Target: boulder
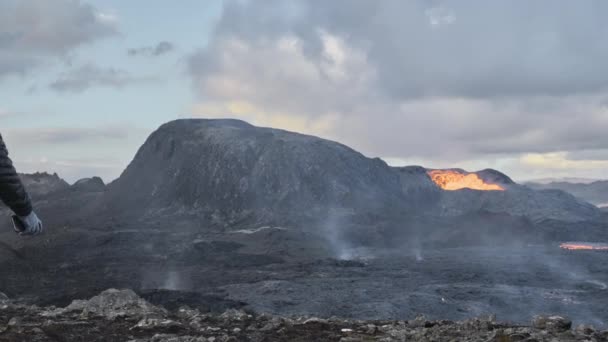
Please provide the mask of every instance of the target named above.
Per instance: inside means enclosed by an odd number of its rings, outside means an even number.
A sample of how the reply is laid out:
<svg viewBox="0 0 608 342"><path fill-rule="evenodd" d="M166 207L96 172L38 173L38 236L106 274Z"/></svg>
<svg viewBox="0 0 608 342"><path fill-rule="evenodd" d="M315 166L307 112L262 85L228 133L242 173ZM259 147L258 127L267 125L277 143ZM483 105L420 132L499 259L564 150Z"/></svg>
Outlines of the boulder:
<svg viewBox="0 0 608 342"><path fill-rule="evenodd" d="M532 321L532 326L537 329L546 330L553 332L564 332L570 330L572 326L572 321L564 317L560 316L535 316Z"/></svg>
<svg viewBox="0 0 608 342"><path fill-rule="evenodd" d="M63 309L59 309L55 314L63 314L76 312L80 312L85 316L91 315L104 317L108 319L113 319L117 317L125 317L134 318L151 317L162 318L167 315L166 310L153 305L138 296L134 291L127 289L123 290L109 289L94 297L88 300L74 300L70 305Z"/></svg>

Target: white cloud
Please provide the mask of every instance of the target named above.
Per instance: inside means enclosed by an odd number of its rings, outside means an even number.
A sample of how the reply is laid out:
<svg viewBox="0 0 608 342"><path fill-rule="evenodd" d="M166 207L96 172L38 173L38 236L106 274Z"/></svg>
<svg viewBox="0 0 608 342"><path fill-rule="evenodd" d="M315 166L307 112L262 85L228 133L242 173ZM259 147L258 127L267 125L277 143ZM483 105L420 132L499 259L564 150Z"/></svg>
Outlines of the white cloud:
<svg viewBox="0 0 608 342"><path fill-rule="evenodd" d="M608 170L608 160L574 160L568 159L568 152L551 152L553 153L537 154L526 154L521 157L522 164L535 167L539 167L545 169L563 169L570 170L574 169L591 170L595 169Z"/></svg>
<svg viewBox="0 0 608 342"><path fill-rule="evenodd" d="M103 87L120 88L132 84L137 84L148 83L158 81L153 77L137 77L133 76L127 71L115 68L105 68L92 64L87 64L80 67L68 70L60 75L58 79L51 83L49 87L54 90L60 92L80 93L92 87Z"/></svg>
<svg viewBox="0 0 608 342"><path fill-rule="evenodd" d="M130 132L135 129L131 126L120 123L115 125L109 125L94 127L43 127L7 129L3 133L6 139L16 144L25 146L53 144L79 144L85 142L97 141L102 140L106 141L111 140L123 140L127 138Z"/></svg>
<svg viewBox="0 0 608 342"><path fill-rule="evenodd" d="M318 2L297 0L285 16L276 3L228 2L208 45L190 57L189 70L200 103L192 110L199 116L237 117L258 124L312 133L344 142L369 155L427 162L431 165L460 166L496 166L517 175L554 172L551 162L530 163L530 156L543 155L547 159L553 153L568 153L564 169L585 174L584 165L593 165L593 173L600 174L604 164L572 161L573 156L608 146L608 75L603 75L608 53L601 34L608 26L596 9L578 3L541 1L527 6L508 1L488 2L424 1L344 1Z"/></svg>
<svg viewBox="0 0 608 342"><path fill-rule="evenodd" d="M25 74L36 67L51 64L59 59L64 58L78 47L118 33L115 23L111 16L99 12L93 7L80 1L72 0L33 0L25 1L8 0L0 2L0 78L12 74Z"/></svg>
<svg viewBox="0 0 608 342"><path fill-rule="evenodd" d="M454 14L444 7L434 7L426 10L425 13L427 16L431 27L436 28L452 24L456 19Z"/></svg>

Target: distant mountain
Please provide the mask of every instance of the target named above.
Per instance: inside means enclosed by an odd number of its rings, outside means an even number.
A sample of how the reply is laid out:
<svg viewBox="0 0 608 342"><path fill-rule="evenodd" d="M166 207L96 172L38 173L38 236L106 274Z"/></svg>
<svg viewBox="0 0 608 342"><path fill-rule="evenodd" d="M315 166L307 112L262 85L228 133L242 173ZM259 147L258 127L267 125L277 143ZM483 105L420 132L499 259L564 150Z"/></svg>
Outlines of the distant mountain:
<svg viewBox="0 0 608 342"><path fill-rule="evenodd" d="M69 188L69 184L55 173L51 174L44 172L38 172L31 174L20 174L20 177L24 185L30 194L30 195L34 197L38 197Z"/></svg>
<svg viewBox="0 0 608 342"><path fill-rule="evenodd" d="M563 182L568 183L579 183L588 184L600 180L600 179L587 178L575 177L548 177L550 178L545 178L533 179L525 181L524 184L532 183L535 184L561 183Z"/></svg>
<svg viewBox="0 0 608 342"><path fill-rule="evenodd" d="M545 184L533 183L527 183L528 186L534 189L557 189L568 192L577 197L599 206L608 206L608 180L604 180L602 181L596 181L589 183L554 182Z"/></svg>

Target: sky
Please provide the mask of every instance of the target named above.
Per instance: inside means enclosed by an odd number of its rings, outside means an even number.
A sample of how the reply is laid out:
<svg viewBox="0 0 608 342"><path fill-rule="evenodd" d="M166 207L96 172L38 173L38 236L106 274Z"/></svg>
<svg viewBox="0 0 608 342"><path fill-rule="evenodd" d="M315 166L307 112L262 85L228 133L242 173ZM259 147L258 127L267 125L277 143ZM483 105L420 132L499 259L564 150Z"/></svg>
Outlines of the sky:
<svg viewBox="0 0 608 342"><path fill-rule="evenodd" d="M305 0L184 0L177 2L154 0L0 0L0 130L19 172L54 171L71 183L82 177L100 176L107 182L119 176L149 134L164 122L180 118L238 118L256 125L287 129L339 141L371 157L380 157L392 165L421 165L433 168L459 167L470 170L495 168L520 181L542 178L608 178L608 20L608 1L539 0L534 2L458 0L341 0L327 1Z"/></svg>

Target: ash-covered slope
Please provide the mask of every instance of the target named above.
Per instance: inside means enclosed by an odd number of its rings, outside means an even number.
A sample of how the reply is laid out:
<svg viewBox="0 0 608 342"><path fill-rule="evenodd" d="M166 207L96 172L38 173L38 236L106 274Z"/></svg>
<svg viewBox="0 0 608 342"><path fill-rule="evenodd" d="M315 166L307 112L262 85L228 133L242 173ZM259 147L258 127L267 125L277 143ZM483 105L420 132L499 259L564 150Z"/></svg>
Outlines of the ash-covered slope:
<svg viewBox="0 0 608 342"><path fill-rule="evenodd" d="M604 206L608 207L608 180L601 181L596 181L589 183L559 182L552 182L544 184L532 182L525 184L536 190L553 189L558 189L569 193L577 197L601 207Z"/></svg>
<svg viewBox="0 0 608 342"><path fill-rule="evenodd" d="M405 197L401 189L400 175L380 159L371 159L341 144L315 137L273 129L256 127L239 120L217 120L189 119L170 122L162 126L150 136L120 178L110 185L106 203L135 212L143 209L150 215L162 209L164 213L189 213L210 218L230 226L245 221L285 223L322 217L333 211L365 213L391 210L406 211Z"/></svg>

